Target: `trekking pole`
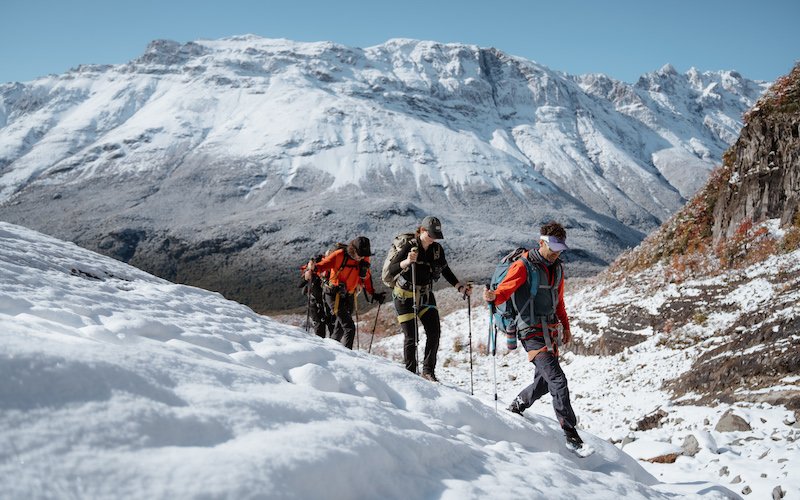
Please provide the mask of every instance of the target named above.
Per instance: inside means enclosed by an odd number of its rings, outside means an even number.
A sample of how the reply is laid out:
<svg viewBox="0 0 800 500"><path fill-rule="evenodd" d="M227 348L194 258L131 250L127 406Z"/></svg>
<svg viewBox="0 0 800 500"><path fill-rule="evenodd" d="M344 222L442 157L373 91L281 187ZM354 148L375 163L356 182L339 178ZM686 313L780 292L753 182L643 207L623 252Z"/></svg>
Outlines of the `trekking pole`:
<svg viewBox="0 0 800 500"><path fill-rule="evenodd" d="M418 313L417 295L416 276L416 262L412 262L412 288L413 302L414 324L415 349L416 369L416 374L419 375L419 366L420 362L418 349L419 349ZM412 247L410 252L417 253L417 247Z"/></svg>
<svg viewBox="0 0 800 500"><path fill-rule="evenodd" d="M467 301L468 309L468 320L469 342L470 373L470 394L474 396L473 370L472 342L471 315L471 297L464 292L464 297ZM471 286L471 281L467 286Z"/></svg>
<svg viewBox="0 0 800 500"><path fill-rule="evenodd" d="M309 332L310 320L311 297L311 296L311 281L306 282L307 298L307 313L306 317L305 330L307 334ZM313 276L312 279L313 281Z"/></svg>
<svg viewBox="0 0 800 500"><path fill-rule="evenodd" d="M490 312L489 331L489 347L493 357L493 370L494 392L495 411L497 415L498 396L496 370L496 331L493 319L495 311L495 306L494 301L489 303ZM488 284L485 289L490 290Z"/></svg>
<svg viewBox="0 0 800 500"><path fill-rule="evenodd" d="M360 350L360 347L358 331L358 324L359 320L358 315L358 298L357 294L354 294L354 304L356 320L355 325L355 333L356 351Z"/></svg>
<svg viewBox="0 0 800 500"><path fill-rule="evenodd" d="M368 349L368 353L371 353L371 349L372 343L373 342L379 314L382 303L379 302L378 308L376 314L375 321L373 326L372 333Z"/></svg>

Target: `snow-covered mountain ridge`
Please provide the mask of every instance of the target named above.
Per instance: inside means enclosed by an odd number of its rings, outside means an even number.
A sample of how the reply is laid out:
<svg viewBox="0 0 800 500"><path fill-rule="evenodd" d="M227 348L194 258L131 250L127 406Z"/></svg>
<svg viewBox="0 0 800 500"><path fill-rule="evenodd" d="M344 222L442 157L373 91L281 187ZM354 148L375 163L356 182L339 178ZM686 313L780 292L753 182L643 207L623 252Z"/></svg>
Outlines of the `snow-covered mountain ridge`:
<svg viewBox="0 0 800 500"><path fill-rule="evenodd" d="M432 212L444 220L452 257L466 275L483 276L499 250L527 241L540 221L556 217L570 226L578 270L597 270L674 212L700 185L739 131L741 117L765 87L732 71L678 73L668 65L630 85L599 75L570 76L490 48L399 39L361 50L330 43L302 43L245 36L184 44L154 41L140 58L119 66L85 66L33 82L0 85L0 217L94 248L170 279L210 287L261 309L297 301L263 291L269 284L282 283L298 256L313 254L332 242L367 232L383 249L393 234ZM490 248L475 248L474 241L491 235ZM243 274L254 276L250 282L232 282Z"/></svg>
<svg viewBox="0 0 800 500"><path fill-rule="evenodd" d="M454 498L523 495L528 498L731 498L730 491L712 483L662 484L609 443L585 433L584 438L597 452L583 459L566 450L557 422L544 417L497 414L489 403L456 390L425 381L398 365L278 323L214 293L166 282L124 264L18 226L0 222L0 440L0 489L11 498L299 498Z"/></svg>

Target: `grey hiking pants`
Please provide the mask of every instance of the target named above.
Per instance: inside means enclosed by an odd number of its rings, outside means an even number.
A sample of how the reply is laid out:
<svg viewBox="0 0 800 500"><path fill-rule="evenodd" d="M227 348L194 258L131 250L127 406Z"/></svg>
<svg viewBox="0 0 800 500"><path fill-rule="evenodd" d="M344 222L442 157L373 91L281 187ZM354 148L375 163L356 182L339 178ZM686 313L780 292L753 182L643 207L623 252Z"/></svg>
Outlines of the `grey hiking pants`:
<svg viewBox="0 0 800 500"><path fill-rule="evenodd" d="M553 352L547 351L538 354L532 362L535 367L534 381L520 392L517 397L521 400L523 409L527 409L537 400L547 393L551 394L553 407L561 428L575 428L577 420L570 402L567 380L557 358ZM523 340L522 344L527 352L540 349L546 345L542 337L535 337L528 340Z"/></svg>

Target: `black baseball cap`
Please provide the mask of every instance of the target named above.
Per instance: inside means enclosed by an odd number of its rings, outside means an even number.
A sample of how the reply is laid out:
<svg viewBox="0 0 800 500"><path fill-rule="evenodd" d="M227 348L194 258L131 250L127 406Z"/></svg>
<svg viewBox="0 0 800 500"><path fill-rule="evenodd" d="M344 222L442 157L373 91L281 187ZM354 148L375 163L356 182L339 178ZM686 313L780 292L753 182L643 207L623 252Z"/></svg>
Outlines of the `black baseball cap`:
<svg viewBox="0 0 800 500"><path fill-rule="evenodd" d="M426 216L423 220L421 224L421 228L426 230L434 239L444 239L441 229L441 223L439 219L435 217L431 216Z"/></svg>
<svg viewBox="0 0 800 500"><path fill-rule="evenodd" d="M371 251L370 241L368 237L360 236L356 238L352 242L357 254L361 257L365 257L373 255Z"/></svg>

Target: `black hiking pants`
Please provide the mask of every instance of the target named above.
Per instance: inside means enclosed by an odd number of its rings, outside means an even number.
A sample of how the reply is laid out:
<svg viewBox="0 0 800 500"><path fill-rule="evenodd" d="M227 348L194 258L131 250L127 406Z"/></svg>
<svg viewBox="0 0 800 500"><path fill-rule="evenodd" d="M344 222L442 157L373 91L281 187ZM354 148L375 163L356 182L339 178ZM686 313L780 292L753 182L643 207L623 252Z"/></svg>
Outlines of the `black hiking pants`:
<svg viewBox="0 0 800 500"><path fill-rule="evenodd" d="M344 344L347 348L352 349L355 337L355 324L352 316L354 309L354 294L340 293L335 289L328 289L325 294L325 299L333 317L335 322L332 338Z"/></svg>
<svg viewBox="0 0 800 500"><path fill-rule="evenodd" d="M535 367L534 381L520 392L517 397L521 400L523 409L527 409L537 400L549 392L552 398L552 404L560 425L563 429L575 428L577 421L570 400L567 380L556 355L548 350L537 355L532 362ZM526 340L521 343L527 352L538 350L545 346L544 340L541 336Z"/></svg>
<svg viewBox="0 0 800 500"><path fill-rule="evenodd" d="M440 337L440 320L433 291L418 295L418 332L425 331L426 339L424 350L422 373L435 375L435 370ZM404 335L404 362L407 370L416 373L417 369L417 345L415 339L414 302L412 297L404 298L394 293L394 303L401 329Z"/></svg>
<svg viewBox="0 0 800 500"><path fill-rule="evenodd" d="M326 329L328 329L329 315L328 307L323 296L323 289L321 279L316 275L312 277L312 282L306 286L310 286L310 297L308 297L309 317L310 315L312 329L317 336L324 338L326 337Z"/></svg>

